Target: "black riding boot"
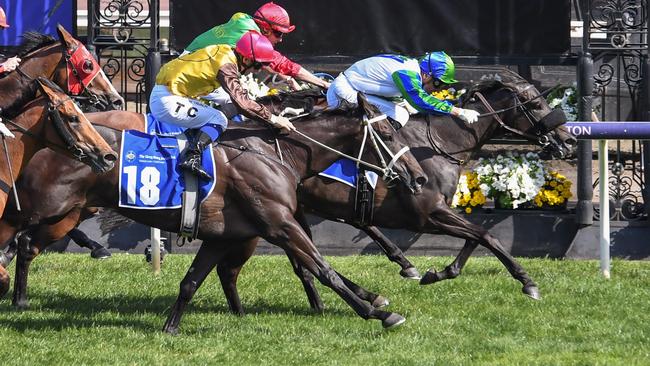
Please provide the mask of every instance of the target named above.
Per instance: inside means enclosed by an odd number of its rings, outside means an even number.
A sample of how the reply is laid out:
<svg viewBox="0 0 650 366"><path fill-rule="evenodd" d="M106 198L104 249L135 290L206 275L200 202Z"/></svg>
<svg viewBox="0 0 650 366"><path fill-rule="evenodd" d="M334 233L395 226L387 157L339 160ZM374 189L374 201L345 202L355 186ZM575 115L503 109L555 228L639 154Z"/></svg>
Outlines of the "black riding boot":
<svg viewBox="0 0 650 366"><path fill-rule="evenodd" d="M212 142L213 142L211 137L205 133L196 129L188 142L188 145L181 157L181 162L179 165L181 169L188 171L196 175L200 178L206 180L211 180L214 178L202 168L202 153L205 148L211 146Z"/></svg>

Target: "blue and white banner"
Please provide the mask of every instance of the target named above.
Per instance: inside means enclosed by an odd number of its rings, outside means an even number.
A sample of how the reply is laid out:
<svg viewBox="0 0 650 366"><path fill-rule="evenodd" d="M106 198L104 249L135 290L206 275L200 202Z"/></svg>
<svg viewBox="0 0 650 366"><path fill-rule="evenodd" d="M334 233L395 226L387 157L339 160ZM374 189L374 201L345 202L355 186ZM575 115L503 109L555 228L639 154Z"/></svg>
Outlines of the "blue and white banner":
<svg viewBox="0 0 650 366"><path fill-rule="evenodd" d="M182 203L182 196L185 186L183 173L177 165L179 153L187 142L184 133L176 137L162 136L153 136L137 131L130 130L123 131L120 158L119 207L146 209L157 209L180 208ZM208 148L203 153L203 161L204 169L215 178L216 171L212 149ZM207 198L214 188L214 181L199 180L199 197L201 202Z"/></svg>
<svg viewBox="0 0 650 366"><path fill-rule="evenodd" d="M337 161L318 175L320 175L335 180L352 187L356 189L358 168L355 162L346 158L342 158ZM374 190L378 179L378 174L374 172L366 170L364 175Z"/></svg>
<svg viewBox="0 0 650 366"><path fill-rule="evenodd" d="M178 126L168 123L162 122L156 119L150 112L145 115L145 130L148 134L152 135L163 136L175 136L180 134L184 132L186 128Z"/></svg>

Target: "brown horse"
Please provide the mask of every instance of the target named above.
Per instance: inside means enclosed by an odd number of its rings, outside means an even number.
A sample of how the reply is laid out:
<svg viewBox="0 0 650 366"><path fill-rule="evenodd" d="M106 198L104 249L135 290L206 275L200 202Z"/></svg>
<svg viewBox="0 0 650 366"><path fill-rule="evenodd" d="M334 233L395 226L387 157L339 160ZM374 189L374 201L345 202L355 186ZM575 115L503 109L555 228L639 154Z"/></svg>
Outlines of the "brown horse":
<svg viewBox="0 0 650 366"><path fill-rule="evenodd" d="M33 82L37 83L44 96L27 104L19 115L12 120L3 119L15 136L11 138L2 137L6 151L1 154L0 161L1 166L0 173L0 212L4 211L12 184L12 175L19 176L23 168L36 152L47 147L53 150L78 160L90 166L97 172L105 172L111 169L117 159L117 155L97 132L74 102L54 84L45 78L39 78ZM9 279L4 267L0 267L0 293L5 292L3 279Z"/></svg>
<svg viewBox="0 0 650 366"><path fill-rule="evenodd" d="M327 286L332 288L364 318L380 319L386 328L402 323L404 319L397 314L378 310L357 296L357 286L338 275L320 255L294 217L298 205L295 191L298 183L306 177L316 174L337 159L337 154L300 135L280 136L278 141L282 151L283 161L277 158L274 144L268 142L274 135L266 129L246 127L229 129L224 135L215 151L217 170L220 174L213 194L203 203L199 236L204 242L181 287L179 298L165 326L166 331L175 333L185 306L205 277L224 256L244 243L259 236L281 247ZM59 238L76 225L78 218L70 215L84 205L92 206L117 207L118 172L114 171L107 175L92 177L80 171L70 171L65 183L50 185L50 202L40 202L33 212L43 222L63 217L68 225L41 226L20 237L13 302L18 307L27 306L26 283L29 264L51 240ZM362 132L358 114L349 115L334 111L298 123L300 131L331 147L349 155L359 146ZM181 210L138 210L119 208L119 212L142 223L170 231L178 230ZM393 165L405 181L421 180L417 164L410 155L406 154ZM373 124L392 150L397 151L403 144L386 119L382 119ZM103 129L106 139L117 148L121 138L117 131ZM376 110L370 108L362 98L360 102L369 118L374 119Z"/></svg>
<svg viewBox="0 0 650 366"><path fill-rule="evenodd" d="M536 88L516 74L507 71L500 81L486 81L474 86L464 98L465 107L481 111L484 117L470 127L450 117L431 118L419 116L398 131L407 142L429 178L420 195L407 197L397 195L380 182L375 195L375 208L372 225L438 234L442 233L466 239L466 244L454 262L441 272L429 270L421 280L422 285L458 276L471 253L479 244L489 249L504 265L514 278L523 283L522 292L534 299L541 299L538 287L521 266L486 229L472 223L449 207L462 169L461 161L467 161L485 142L508 131L551 149L550 153L562 156L570 154L577 143L575 138L560 126L566 119L560 110L551 110ZM305 209L321 217L345 221L363 230L389 252L409 263L399 248L382 235L375 226L361 226L355 223L354 210L354 192L352 188L319 176L314 176L302 182L299 188L299 199ZM231 311L238 314L243 313L236 286L237 277L242 266L252 254L257 243L253 239L245 246L241 246L218 264L217 271ZM322 311L323 305L310 275L290 258L296 274L301 278L311 307ZM387 299L359 288L356 295L377 305L387 304ZM297 214L297 219L308 234L309 227L304 218Z"/></svg>
<svg viewBox="0 0 650 366"><path fill-rule="evenodd" d="M36 87L33 81L40 76L51 80L73 97L82 100L83 104L90 104L103 109L120 108L124 102L123 98L119 95L97 63L88 52L83 44L70 35L60 24L57 28L59 36L59 41L50 36L34 32L26 32L23 36L23 40L18 53L22 60L18 68L0 79L0 88L3 92L0 96L0 107L4 116L11 117L15 115L23 105L35 98Z"/></svg>

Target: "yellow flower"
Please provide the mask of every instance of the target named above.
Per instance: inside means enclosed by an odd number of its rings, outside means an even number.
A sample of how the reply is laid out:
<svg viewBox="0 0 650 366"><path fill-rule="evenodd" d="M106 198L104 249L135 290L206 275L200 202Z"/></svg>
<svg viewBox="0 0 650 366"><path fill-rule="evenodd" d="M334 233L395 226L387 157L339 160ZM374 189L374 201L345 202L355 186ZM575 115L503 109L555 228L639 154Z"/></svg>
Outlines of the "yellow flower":
<svg viewBox="0 0 650 366"><path fill-rule="evenodd" d="M470 214L471 214L472 210L470 207L466 207L465 209L465 213Z"/></svg>

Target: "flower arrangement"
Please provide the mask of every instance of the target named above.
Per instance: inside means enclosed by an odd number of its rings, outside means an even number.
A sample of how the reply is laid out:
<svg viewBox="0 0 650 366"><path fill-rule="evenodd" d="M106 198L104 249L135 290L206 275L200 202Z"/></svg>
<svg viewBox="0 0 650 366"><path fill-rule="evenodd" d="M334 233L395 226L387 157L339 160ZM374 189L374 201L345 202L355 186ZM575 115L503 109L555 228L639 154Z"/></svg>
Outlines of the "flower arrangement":
<svg viewBox="0 0 650 366"><path fill-rule="evenodd" d="M577 108L577 92L575 86L569 86L571 87L560 88L549 94L547 98L547 102L552 109L557 107L562 109L567 117L567 121L576 121L578 113Z"/></svg>
<svg viewBox="0 0 650 366"><path fill-rule="evenodd" d="M469 172L464 173L460 178L457 189L452 201L452 207L464 208L466 213L472 213L472 208L482 206L488 197L493 199L498 207L515 209L521 206L557 206L565 203L571 196L571 183L562 175L556 172L548 172L537 154L533 153L524 154L508 153L504 156L499 154L496 158L479 159L477 166Z"/></svg>

